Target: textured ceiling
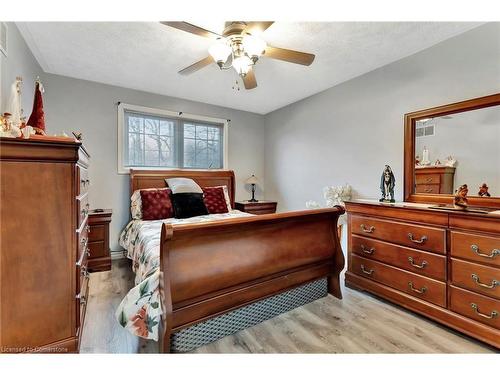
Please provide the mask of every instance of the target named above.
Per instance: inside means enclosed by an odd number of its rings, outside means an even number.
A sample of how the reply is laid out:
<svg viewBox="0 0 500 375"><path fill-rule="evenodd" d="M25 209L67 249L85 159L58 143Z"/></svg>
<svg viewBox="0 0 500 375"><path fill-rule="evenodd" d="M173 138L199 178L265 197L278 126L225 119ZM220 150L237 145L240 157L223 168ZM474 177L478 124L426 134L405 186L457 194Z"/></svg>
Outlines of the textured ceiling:
<svg viewBox="0 0 500 375"><path fill-rule="evenodd" d="M243 89L236 91L232 88L238 78L234 70L221 71L213 64L189 76L180 76L177 71L207 56L210 40L156 23L76 22L31 22L17 24L27 43L45 72L213 104L264 114L419 51L475 27L481 23L384 22L380 23L360 22L293 23L276 22L262 36L269 44L316 54L316 59L309 67L263 58L258 63L255 69L258 87L249 91ZM223 23L196 23L217 32L222 32Z"/></svg>

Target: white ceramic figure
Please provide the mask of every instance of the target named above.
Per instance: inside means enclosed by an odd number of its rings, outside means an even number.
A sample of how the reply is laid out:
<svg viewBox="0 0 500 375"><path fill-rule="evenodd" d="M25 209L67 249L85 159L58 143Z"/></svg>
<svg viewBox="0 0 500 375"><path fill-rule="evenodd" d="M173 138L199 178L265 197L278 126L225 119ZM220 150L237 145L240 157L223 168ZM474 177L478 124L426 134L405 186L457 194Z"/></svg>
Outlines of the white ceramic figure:
<svg viewBox="0 0 500 375"><path fill-rule="evenodd" d="M445 161L444 159L444 164L449 167L456 167L457 161L455 158L450 155L451 156L446 157Z"/></svg>
<svg viewBox="0 0 500 375"><path fill-rule="evenodd" d="M305 203L307 209L318 209L322 207L314 200L310 200Z"/></svg>

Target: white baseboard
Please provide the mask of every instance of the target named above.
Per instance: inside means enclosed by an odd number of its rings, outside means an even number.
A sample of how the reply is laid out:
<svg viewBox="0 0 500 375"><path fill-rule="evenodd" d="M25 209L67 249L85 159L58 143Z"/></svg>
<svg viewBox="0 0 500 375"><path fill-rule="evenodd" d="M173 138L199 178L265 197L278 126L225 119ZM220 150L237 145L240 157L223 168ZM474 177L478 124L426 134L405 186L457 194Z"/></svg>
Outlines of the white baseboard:
<svg viewBox="0 0 500 375"><path fill-rule="evenodd" d="M111 251L110 255L112 260L122 259L126 258L126 254L125 250L120 250L122 251Z"/></svg>

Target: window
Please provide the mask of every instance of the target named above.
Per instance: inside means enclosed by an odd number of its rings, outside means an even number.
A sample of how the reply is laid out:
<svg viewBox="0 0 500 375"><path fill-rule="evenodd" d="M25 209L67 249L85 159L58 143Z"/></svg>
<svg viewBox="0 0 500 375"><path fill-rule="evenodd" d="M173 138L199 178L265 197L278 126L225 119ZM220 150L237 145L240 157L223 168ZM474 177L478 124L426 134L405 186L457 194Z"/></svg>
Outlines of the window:
<svg viewBox="0 0 500 375"><path fill-rule="evenodd" d="M129 169L161 169L176 168L199 169L222 169L226 166L227 120L209 118L141 107L120 103L118 113L119 146L118 167L120 173L128 173Z"/></svg>

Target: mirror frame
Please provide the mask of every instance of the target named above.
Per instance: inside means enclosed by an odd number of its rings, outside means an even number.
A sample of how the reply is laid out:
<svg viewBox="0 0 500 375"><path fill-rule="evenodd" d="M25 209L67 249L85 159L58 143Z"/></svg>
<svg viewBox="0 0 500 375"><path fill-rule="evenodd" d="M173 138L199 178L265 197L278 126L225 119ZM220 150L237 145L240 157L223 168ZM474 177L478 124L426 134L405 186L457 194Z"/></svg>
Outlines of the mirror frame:
<svg viewBox="0 0 500 375"><path fill-rule="evenodd" d="M426 118L435 117L500 105L500 93L496 93L491 95L436 107L405 114L404 121L404 201L409 202L422 203L453 204L453 195L447 194L427 194L414 192L415 160L415 135L416 121ZM469 205L496 208L500 208L500 197L486 197L468 196Z"/></svg>

